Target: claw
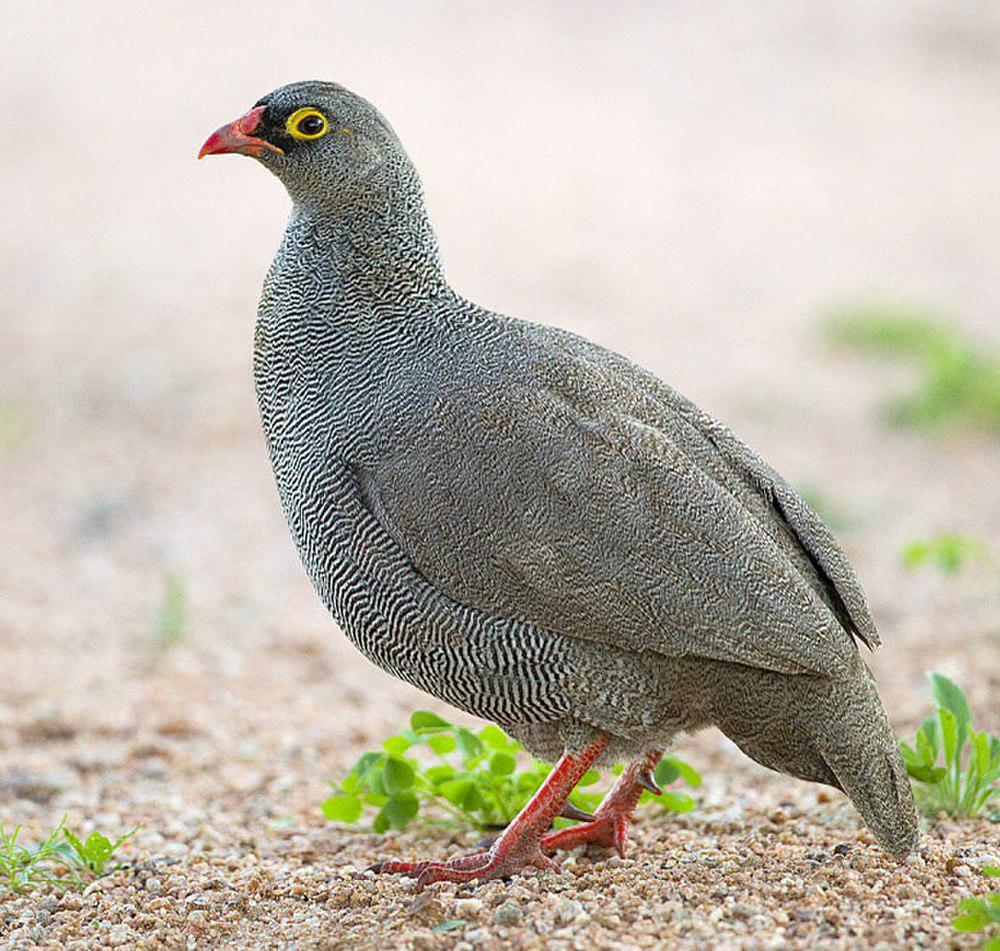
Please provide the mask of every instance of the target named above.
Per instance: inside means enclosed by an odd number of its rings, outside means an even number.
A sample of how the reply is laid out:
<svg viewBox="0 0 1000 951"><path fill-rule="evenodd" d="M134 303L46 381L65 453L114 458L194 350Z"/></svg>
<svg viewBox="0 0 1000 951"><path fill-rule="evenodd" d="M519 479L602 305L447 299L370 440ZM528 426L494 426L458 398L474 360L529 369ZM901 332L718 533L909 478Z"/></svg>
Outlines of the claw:
<svg viewBox="0 0 1000 951"><path fill-rule="evenodd" d="M563 818L584 822L590 822L594 821L596 817L592 814L585 811L567 801L559 815Z"/></svg>
<svg viewBox="0 0 1000 951"><path fill-rule="evenodd" d="M657 796L662 795L662 789L657 785L652 768L644 767L638 771L635 777L635 782L650 793Z"/></svg>

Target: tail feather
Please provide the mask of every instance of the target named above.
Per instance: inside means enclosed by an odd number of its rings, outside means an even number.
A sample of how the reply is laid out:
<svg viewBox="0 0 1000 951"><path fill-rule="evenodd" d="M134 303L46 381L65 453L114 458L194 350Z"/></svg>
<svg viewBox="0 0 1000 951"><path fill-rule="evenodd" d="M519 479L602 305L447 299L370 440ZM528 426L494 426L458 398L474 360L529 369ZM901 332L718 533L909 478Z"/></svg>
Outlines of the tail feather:
<svg viewBox="0 0 1000 951"><path fill-rule="evenodd" d="M712 719L745 753L763 765L803 779L824 783L843 790L886 850L899 859L907 855L918 843L919 829L913 795L897 743L867 667L858 656L855 669L844 677L789 676L745 668L731 668L729 684L739 678L739 690L719 691Z"/></svg>
<svg viewBox="0 0 1000 951"><path fill-rule="evenodd" d="M919 837L919 827L911 786L894 737L879 703L880 722L876 735L865 737L860 743L855 735L847 743L842 736L838 742L824 744L821 754L843 790L884 847L896 858L903 858L916 847Z"/></svg>

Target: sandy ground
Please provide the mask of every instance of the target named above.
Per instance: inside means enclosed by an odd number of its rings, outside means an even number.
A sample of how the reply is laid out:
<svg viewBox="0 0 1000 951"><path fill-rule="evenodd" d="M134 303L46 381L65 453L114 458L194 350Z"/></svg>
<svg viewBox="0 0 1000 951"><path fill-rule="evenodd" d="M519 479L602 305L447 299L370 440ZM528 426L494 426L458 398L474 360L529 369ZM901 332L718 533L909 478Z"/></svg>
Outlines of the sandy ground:
<svg viewBox="0 0 1000 951"><path fill-rule="evenodd" d="M965 685L985 727L1000 726L1000 589L995 558L950 579L901 567L902 542L944 530L976 535L1000 550L1000 444L980 435L931 438L882 428L875 408L907 375L821 348L816 322L829 306L869 295L942 307L968 333L996 342L1000 295L1000 176L996 175L1000 20L992 3L865 4L601 4L162 5L4 4L0 94L5 112L0 380L0 820L38 834L65 812L78 828L141 829L123 851L133 865L79 895L0 899L0 938L6 946L91 947L768 947L949 946L951 908L961 895L987 890L977 868L1000 850L995 825L939 823L905 866L886 861L841 795L762 771L712 732L681 743L680 752L707 776L697 811L682 817L644 813L628 859L572 855L558 874L465 890L439 886L418 901L407 880L375 880L358 871L377 855L455 852L471 842L424 827L382 838L325 824L318 811L327 783L428 699L368 665L336 630L311 592L283 526L259 432L250 378L250 341L258 287L283 224L287 203L278 185L250 161L192 161L203 136L277 84L311 75L340 80L372 98L393 121L422 171L451 279L469 297L511 313L569 327L633 355L732 425L794 483L816 486L850 517L840 535L865 581L886 645L872 661L897 728L909 733L928 706L923 672L938 668ZM182 639L168 650L156 645L156 617L168 576L186 593Z"/></svg>

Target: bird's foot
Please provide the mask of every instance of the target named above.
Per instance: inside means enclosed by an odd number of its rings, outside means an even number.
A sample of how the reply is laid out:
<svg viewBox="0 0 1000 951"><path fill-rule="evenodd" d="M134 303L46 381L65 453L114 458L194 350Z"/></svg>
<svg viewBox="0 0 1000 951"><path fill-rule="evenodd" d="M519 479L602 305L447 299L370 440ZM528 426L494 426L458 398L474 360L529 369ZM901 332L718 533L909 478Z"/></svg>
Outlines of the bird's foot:
<svg viewBox="0 0 1000 951"><path fill-rule="evenodd" d="M597 816L594 820L551 832L542 838L540 846L543 853L574 848L588 843L606 848L614 848L620 857L624 858L628 842L627 831L632 816L625 813L609 810L606 814Z"/></svg>
<svg viewBox="0 0 1000 951"><path fill-rule="evenodd" d="M663 792L656 783L653 771L662 754L657 749L648 753L644 759L628 765L600 805L592 819L574 826L552 832L543 837L540 844L541 850L545 853L591 844L615 849L620 857L624 858L628 843L628 828L632 820L634 810L644 789L658 796Z"/></svg>
<svg viewBox="0 0 1000 951"><path fill-rule="evenodd" d="M482 881L507 878L527 868L534 867L547 870L555 868L555 863L541 852L537 843L522 842L512 839L504 842L502 836L490 850L443 861L423 861L419 862L389 861L377 863L370 868L380 874L390 873L403 874L417 879L417 890L421 891L426 885L442 881L461 883L477 880Z"/></svg>
<svg viewBox="0 0 1000 951"><path fill-rule="evenodd" d="M449 861L409 862L392 860L377 863L370 868L377 873L416 875L418 891L433 882L444 881L462 883L474 880L488 880L508 877L526 868L552 869L556 864L540 849L544 834L549 828L553 818L564 810L569 795L607 744L608 737L602 734L580 753L565 753L543 784L525 807L488 849Z"/></svg>

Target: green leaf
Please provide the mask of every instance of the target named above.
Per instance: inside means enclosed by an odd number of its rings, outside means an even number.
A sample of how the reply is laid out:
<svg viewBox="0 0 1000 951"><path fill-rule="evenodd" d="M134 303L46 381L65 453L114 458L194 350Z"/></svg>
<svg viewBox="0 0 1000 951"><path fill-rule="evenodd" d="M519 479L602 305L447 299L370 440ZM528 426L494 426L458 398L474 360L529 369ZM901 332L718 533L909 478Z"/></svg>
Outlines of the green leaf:
<svg viewBox="0 0 1000 951"><path fill-rule="evenodd" d="M386 739L382 744L383 749L392 755L400 755L410 748L411 742L405 737L400 735L396 735Z"/></svg>
<svg viewBox="0 0 1000 951"><path fill-rule="evenodd" d="M486 748L493 750L509 751L512 745L512 741L500 728L493 724L488 724L479 731L477 735L479 739Z"/></svg>
<svg viewBox="0 0 1000 951"><path fill-rule="evenodd" d="M414 817L417 813L419 806L417 798L412 792L405 791L394 794L383 807L381 812L392 826L399 828L405 827Z"/></svg>
<svg viewBox="0 0 1000 951"><path fill-rule="evenodd" d="M696 804L695 800L686 794L674 791L664 791L663 796L657 797L657 801L666 809L673 812L682 813L689 812L695 808Z"/></svg>
<svg viewBox="0 0 1000 951"><path fill-rule="evenodd" d="M664 787L668 786L677 780L680 776L680 771L675 763L671 759L663 758L657 765L654 770L654 777L657 783L660 787Z"/></svg>
<svg viewBox="0 0 1000 951"><path fill-rule="evenodd" d="M478 781L482 782L486 778L481 774L475 774L473 781L470 786L461 805L464 810L470 812L474 812L485 808L487 802L480 788Z"/></svg>
<svg viewBox="0 0 1000 951"><path fill-rule="evenodd" d="M930 543L922 540L914 540L904 545L901 554L902 559L905 566L910 569L918 567L927 561L931 554L932 550Z"/></svg>
<svg viewBox="0 0 1000 951"><path fill-rule="evenodd" d="M908 774L914 779L920 782L930 784L936 784L947 775L947 769L940 767L928 766L922 763L911 763L904 760L904 764Z"/></svg>
<svg viewBox="0 0 1000 951"><path fill-rule="evenodd" d="M577 784L577 788L583 788L594 784L600 780L600 771L593 769L589 769L584 775Z"/></svg>
<svg viewBox="0 0 1000 951"><path fill-rule="evenodd" d="M958 734L956 720L951 711L945 708L939 708L938 713L943 741L945 762L950 765L955 762L958 744Z"/></svg>
<svg viewBox="0 0 1000 951"><path fill-rule="evenodd" d="M356 823L362 816L362 804L358 796L350 794L333 796L324 801L321 808L324 816L330 820L350 824Z"/></svg>
<svg viewBox="0 0 1000 951"><path fill-rule="evenodd" d="M360 791L362 784L357 774L349 773L339 784L335 783L330 784L335 790L346 793L355 793Z"/></svg>
<svg viewBox="0 0 1000 951"><path fill-rule="evenodd" d="M541 784L545 776L540 776L534 772L521 772L515 778L515 787L522 794L527 793L529 797Z"/></svg>
<svg viewBox="0 0 1000 951"><path fill-rule="evenodd" d="M679 771L682 778L687 785L692 788L699 788L702 784L702 778L699 772L689 764L679 759L670 757L670 760Z"/></svg>
<svg viewBox="0 0 1000 951"><path fill-rule="evenodd" d="M363 783L367 783L369 775L374 770L378 769L386 757L386 754L378 751L367 751L356 762L352 768L351 773L359 777Z"/></svg>
<svg viewBox="0 0 1000 951"><path fill-rule="evenodd" d="M410 723L413 730L416 734L432 733L450 729L452 725L441 717L434 713L429 711L415 711L411 716Z"/></svg>
<svg viewBox="0 0 1000 951"><path fill-rule="evenodd" d="M929 675L932 695L938 706L949 711L955 719L957 737L964 741L971 718L968 703L963 691L952 681L944 675L934 672Z"/></svg>
<svg viewBox="0 0 1000 951"><path fill-rule="evenodd" d="M383 787L390 797L413 786L415 779L415 771L412 765L402 758L393 756L387 759L383 767L382 776Z"/></svg>
<svg viewBox="0 0 1000 951"><path fill-rule="evenodd" d="M956 931L963 932L976 932L981 930L990 923L989 917L984 910L976 910L956 917L952 922L952 926Z"/></svg>
<svg viewBox="0 0 1000 951"><path fill-rule="evenodd" d="M464 927L468 924L465 920L459 919L454 919L443 922L430 930L435 934L440 934L452 931Z"/></svg>
<svg viewBox="0 0 1000 951"><path fill-rule="evenodd" d="M903 741L899 741L900 752L905 765L908 767L913 766L925 765L923 760L913 748Z"/></svg>
<svg viewBox="0 0 1000 951"><path fill-rule="evenodd" d="M384 834L390 827L390 822L381 810L374 818L373 823L373 831L377 834Z"/></svg>
<svg viewBox="0 0 1000 951"><path fill-rule="evenodd" d="M432 785L437 786L455 777L457 772L455 768L449 764L443 764L430 767L423 773L427 779Z"/></svg>
<svg viewBox="0 0 1000 951"><path fill-rule="evenodd" d="M438 788L438 792L448 801L457 806L461 807L469 793L473 787L473 783L469 778L463 777L453 779L443 782Z"/></svg>
<svg viewBox="0 0 1000 951"><path fill-rule="evenodd" d="M455 732L455 737L458 749L467 765L469 761L474 759L479 756L483 755L485 749L481 741L470 730L463 728L458 728Z"/></svg>
<svg viewBox="0 0 1000 951"><path fill-rule="evenodd" d="M112 844L108 838L95 831L87 839L84 844L84 854L87 865L93 870L99 872L103 871L104 867L112 852Z"/></svg>
<svg viewBox="0 0 1000 951"><path fill-rule="evenodd" d="M63 834L66 839L70 844L73 850L82 862L84 859L84 846L80 839L71 832L71 831L64 829Z"/></svg>
<svg viewBox="0 0 1000 951"><path fill-rule="evenodd" d="M455 750L457 745L455 739L452 735L445 733L440 733L429 736L425 741L428 746L436 753L443 756Z"/></svg>
<svg viewBox="0 0 1000 951"><path fill-rule="evenodd" d="M572 794L569 798L572 803L585 811L593 812L603 799L603 796L599 793L588 793L579 791Z"/></svg>
<svg viewBox="0 0 1000 951"><path fill-rule="evenodd" d="M940 739L939 721L935 714L927 717L921 725L916 735L916 751L926 765L933 765L937 760L941 744Z"/></svg>
<svg viewBox="0 0 1000 951"><path fill-rule="evenodd" d="M973 757L975 761L978 773L980 777L985 777L989 771L990 765L990 749L989 738L985 731L973 733L972 740Z"/></svg>
<svg viewBox="0 0 1000 951"><path fill-rule="evenodd" d="M516 762L514 757L509 753L502 751L496 751L490 755L489 767L492 774L504 776L513 773L516 767Z"/></svg>

